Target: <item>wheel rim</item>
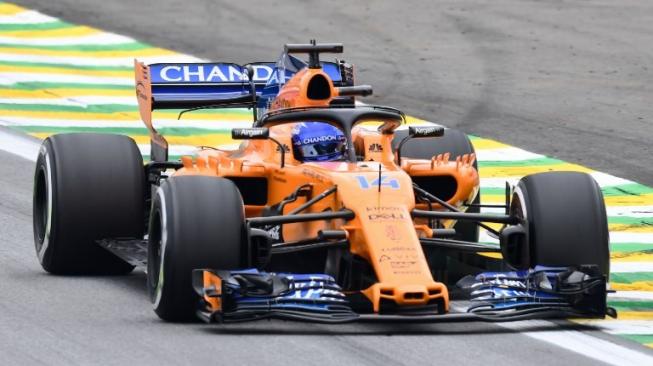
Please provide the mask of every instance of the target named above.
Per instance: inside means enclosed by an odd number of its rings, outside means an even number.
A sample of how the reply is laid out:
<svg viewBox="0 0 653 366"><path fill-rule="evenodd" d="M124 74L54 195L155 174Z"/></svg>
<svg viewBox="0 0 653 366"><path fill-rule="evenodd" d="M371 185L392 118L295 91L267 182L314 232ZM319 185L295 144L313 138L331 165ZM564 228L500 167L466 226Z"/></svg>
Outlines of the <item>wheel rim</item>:
<svg viewBox="0 0 653 366"><path fill-rule="evenodd" d="M162 297L164 282L164 268L167 237L167 218L164 194L161 188L157 191L159 206L153 213L153 220L148 239L149 244L148 255L148 277L150 285L151 299L155 309L158 308Z"/></svg>
<svg viewBox="0 0 653 366"><path fill-rule="evenodd" d="M50 237L52 214L52 185L50 161L47 154L44 155L45 166L40 165L35 184L34 199L34 210L33 214L35 241L35 248L40 262L43 263L45 253L49 245Z"/></svg>
<svg viewBox="0 0 653 366"><path fill-rule="evenodd" d="M36 247L37 253L41 248L46 234L47 214L47 209L48 205L47 198L47 189L44 169L40 169L38 175L36 183L34 201L34 213L36 241Z"/></svg>
<svg viewBox="0 0 653 366"><path fill-rule="evenodd" d="M525 198L521 188L518 185L514 190L510 210L512 215L522 220L527 221L528 219L528 213L525 206Z"/></svg>
<svg viewBox="0 0 653 366"><path fill-rule="evenodd" d="M157 296L157 291L160 274L161 248L161 223L160 214L157 210L156 214L154 212L148 239L148 277L150 285L150 295L153 302Z"/></svg>

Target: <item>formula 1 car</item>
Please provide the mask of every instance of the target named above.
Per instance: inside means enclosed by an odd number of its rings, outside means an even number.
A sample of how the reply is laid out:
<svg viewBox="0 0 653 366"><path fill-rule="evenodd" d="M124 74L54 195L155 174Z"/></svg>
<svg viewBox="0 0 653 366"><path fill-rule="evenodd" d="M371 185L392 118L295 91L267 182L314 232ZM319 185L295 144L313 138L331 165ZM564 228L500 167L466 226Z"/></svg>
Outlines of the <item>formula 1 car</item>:
<svg viewBox="0 0 653 366"><path fill-rule="evenodd" d="M276 318L325 322L376 321L410 321L425 322L471 320L499 321L549 317L603 317L616 314L606 304L609 257L607 218L601 191L590 175L572 172L550 172L526 176L513 188L506 184L505 205L481 205L478 172L473 145L464 133L435 124L403 126L407 118L395 108L360 104L355 99L372 94L371 86L354 84L354 67L344 61L320 62L322 53L342 53L341 44L315 44L287 44L278 62L241 65L221 63L135 65L136 91L141 116L151 135L151 161L145 163L134 141L126 136L97 134L60 134L44 140L36 166L34 189L34 236L41 267L54 274L128 274L136 266L146 268L148 289L157 315L166 321L186 321L198 316L207 321L224 322ZM232 139L243 141L238 148L200 147L196 156L169 161L167 140L155 130L151 111L158 109L183 109L180 114L206 108L252 108L253 127L232 129ZM479 226L498 239L499 244L479 243ZM336 138L318 133L325 127L339 131ZM307 158L324 152L335 153L325 160ZM296 141L296 129L302 128L309 134ZM308 53L308 63L294 56Z"/></svg>

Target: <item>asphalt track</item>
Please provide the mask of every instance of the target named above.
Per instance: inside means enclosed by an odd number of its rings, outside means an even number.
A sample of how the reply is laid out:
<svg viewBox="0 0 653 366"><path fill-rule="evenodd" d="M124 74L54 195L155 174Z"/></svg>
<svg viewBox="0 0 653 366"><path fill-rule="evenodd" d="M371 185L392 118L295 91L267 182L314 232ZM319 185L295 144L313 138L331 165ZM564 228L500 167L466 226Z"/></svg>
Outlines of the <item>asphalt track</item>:
<svg viewBox="0 0 653 366"><path fill-rule="evenodd" d="M539 152L580 163L646 183L645 142L651 135L644 123L611 119L607 105L590 120L586 115L594 103L573 101L592 88L575 79L578 69L564 70L566 79L540 80L521 84L531 71L502 61L513 62L502 33L484 31L482 25L502 19L518 23L529 18L531 7L543 7L543 3L516 3L500 7L503 11L488 18L484 6L466 9L461 4L439 5L443 12L400 9L393 11L358 4L330 5L309 1L292 13L284 1L265 10L255 6L193 2L173 5L161 0L153 10L151 5L130 5L129 13L121 2L70 1L46 2L17 1L65 19L116 31L165 47L224 61L267 59L278 51L279 40L298 42L311 35L324 40L342 40L347 44L347 57L361 65L359 81L376 85L377 102L401 106L413 114L463 128L467 132L497 138ZM485 324L400 326L358 325L331 327L278 322L214 328L197 325L173 325L160 323L153 314L144 291L144 278L141 273L124 278L67 278L48 276L41 272L31 246L31 162L0 152L3 174L0 178L0 262L0 292L11 295L0 297L0 340L0 353L8 363L80 364L177 363L229 361L247 364L323 364L341 362L352 364L403 364L445 362L471 364L596 364L596 361L502 328ZM640 102L627 109L650 119L650 106L644 99L650 90L644 70L631 79L617 78L612 80L638 86L618 94L621 87L600 89L596 93L612 103L632 97ZM608 120L621 126L637 128L628 141L612 142ZM613 21L629 29L651 25L624 20L628 15L645 17L647 12L631 8L632 13ZM532 29L563 27L566 18L558 13L554 21L540 22ZM585 54L581 63L609 63L611 59L604 54L592 56ZM573 37L542 35L551 44L572 42ZM467 20L462 31L451 32L451 18ZM596 157L592 149L610 151L618 158ZM545 53L550 62L566 60L563 53ZM620 344L624 342L585 328L585 332ZM577 129L561 122L565 115L572 115ZM442 28L427 37L420 26ZM312 12L328 7L320 19L311 19ZM529 329L536 333L557 328L546 325ZM476 32L476 43L463 39L466 32ZM509 32L524 32L514 25L506 23ZM578 16L578 10L568 4L563 8ZM576 41L582 43L588 35L580 31ZM588 43L584 49L592 54L597 48ZM640 51L631 51L634 56L643 57L645 44ZM637 154L624 151L624 146L633 147ZM608 82L601 76L589 82ZM606 29L597 25L598 38ZM418 63L420 55L432 55ZM498 48L487 50L489 44Z"/></svg>

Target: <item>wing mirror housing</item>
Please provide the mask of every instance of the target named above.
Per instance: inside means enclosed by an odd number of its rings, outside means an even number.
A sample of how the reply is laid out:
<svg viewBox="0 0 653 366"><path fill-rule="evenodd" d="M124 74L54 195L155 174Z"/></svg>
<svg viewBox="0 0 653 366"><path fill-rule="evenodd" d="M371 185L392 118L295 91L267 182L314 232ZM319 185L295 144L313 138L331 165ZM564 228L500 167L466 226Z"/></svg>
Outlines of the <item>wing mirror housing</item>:
<svg viewBox="0 0 653 366"><path fill-rule="evenodd" d="M401 165L401 150L404 144L409 140L413 138L429 138L440 137L444 135L444 127L439 125L434 125L432 126L409 126L408 131L408 135L401 140L397 149L397 164Z"/></svg>
<svg viewBox="0 0 653 366"><path fill-rule="evenodd" d="M263 140L269 138L269 129L266 127L260 127L256 128L232 128L232 139L237 140Z"/></svg>
<svg viewBox="0 0 653 366"><path fill-rule="evenodd" d="M274 142L278 147L278 149L281 153L281 168L285 167L285 149L283 145L277 140L271 137L269 133L269 129L266 127L253 127L249 128L232 128L232 140L266 140L268 139Z"/></svg>
<svg viewBox="0 0 653 366"><path fill-rule="evenodd" d="M444 135L444 127L436 125L437 126L409 126L409 138L423 138L440 137Z"/></svg>
<svg viewBox="0 0 653 366"><path fill-rule="evenodd" d="M360 85L356 86L346 86L337 88L339 96L360 96L364 97L369 96L373 94L373 88L369 85Z"/></svg>

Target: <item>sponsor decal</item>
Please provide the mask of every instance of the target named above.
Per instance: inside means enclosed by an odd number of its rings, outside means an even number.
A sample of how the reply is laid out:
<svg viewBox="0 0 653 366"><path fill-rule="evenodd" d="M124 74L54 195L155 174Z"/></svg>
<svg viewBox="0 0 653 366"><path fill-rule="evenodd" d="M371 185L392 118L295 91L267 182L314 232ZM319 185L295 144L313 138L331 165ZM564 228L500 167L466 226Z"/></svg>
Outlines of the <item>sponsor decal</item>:
<svg viewBox="0 0 653 366"><path fill-rule="evenodd" d="M395 221L404 220L406 217L402 214L404 213L373 213L375 214L370 214L368 215L368 219L372 221Z"/></svg>
<svg viewBox="0 0 653 366"><path fill-rule="evenodd" d="M168 63L166 64L154 64L149 66L152 83L158 84L173 83L240 83L248 81L247 70L242 66L231 63L183 63L175 64ZM281 77L276 69L276 63L261 62L251 64L254 72L253 79L257 84L265 84L269 85L282 84L290 79L295 73L281 70ZM336 64L326 61L323 65L323 69L331 78L336 83L342 81L340 70Z"/></svg>
<svg viewBox="0 0 653 366"><path fill-rule="evenodd" d="M442 136L444 133L444 128L440 126L427 127L419 126L411 126L409 128L411 133L413 137L433 137Z"/></svg>
<svg viewBox="0 0 653 366"><path fill-rule="evenodd" d="M393 274L398 275L417 275L422 273L421 271L417 270L397 270L393 271Z"/></svg>
<svg viewBox="0 0 653 366"><path fill-rule="evenodd" d="M412 247L405 247L401 246L403 247L396 247L382 248L381 250L384 252L415 252L416 250L416 248Z"/></svg>
<svg viewBox="0 0 653 366"><path fill-rule="evenodd" d="M153 77L152 83L164 83L168 82L181 83L213 83L236 82L243 82L248 81L247 71L239 65L226 63L219 63L215 64L170 64L152 65L150 66ZM264 82L268 80L272 74L273 70L273 64L253 64L254 75L253 81Z"/></svg>
<svg viewBox="0 0 653 366"><path fill-rule="evenodd" d="M280 230L281 226L279 225L277 226L275 226L267 230L268 235L271 239L275 240L279 240L280 238Z"/></svg>
<svg viewBox="0 0 653 366"><path fill-rule="evenodd" d="M145 85L141 82L139 82L136 86L136 91L137 97L145 101L149 100L148 99L144 91L145 89Z"/></svg>
<svg viewBox="0 0 653 366"><path fill-rule="evenodd" d="M380 212L395 211L399 211L401 210L400 207L388 206L377 206L373 207L366 207L366 211L369 212Z"/></svg>
<svg viewBox="0 0 653 366"><path fill-rule="evenodd" d="M397 241L401 239L401 236L395 225L385 225L385 234L389 239L393 241Z"/></svg>
<svg viewBox="0 0 653 366"><path fill-rule="evenodd" d="M289 100L283 99L275 99L273 103L274 106L278 108L291 108L292 106L292 105Z"/></svg>
<svg viewBox="0 0 653 366"><path fill-rule="evenodd" d="M383 148L381 144L377 143L373 143L369 145L368 150L370 152L383 152Z"/></svg>
<svg viewBox="0 0 653 366"><path fill-rule="evenodd" d="M400 184L398 180L394 178L390 178L387 176L383 176L383 175L379 178L374 178L370 180L368 177L361 175L355 177L358 181L360 188L365 189L375 188L379 186L389 187L393 189L400 189Z"/></svg>
<svg viewBox="0 0 653 366"><path fill-rule="evenodd" d="M328 178L311 170L307 169L303 169L302 172L302 174L310 178L314 179L319 182L323 182L328 180Z"/></svg>
<svg viewBox="0 0 653 366"><path fill-rule="evenodd" d="M232 139L264 139L268 138L269 134L269 130L266 128L233 128L232 131Z"/></svg>
<svg viewBox="0 0 653 366"><path fill-rule="evenodd" d="M405 269L415 265L418 262L414 261L391 261L390 264L391 268L396 269Z"/></svg>
<svg viewBox="0 0 653 366"><path fill-rule="evenodd" d="M368 212L368 219L374 221L393 221L402 220L406 217L402 211L401 207L383 206L379 206L375 207L366 207L366 211Z"/></svg>
<svg viewBox="0 0 653 366"><path fill-rule="evenodd" d="M276 176L272 176L272 179L281 183L287 183L287 180L281 177Z"/></svg>
<svg viewBox="0 0 653 366"><path fill-rule="evenodd" d="M321 136L309 137L303 139L303 144L310 144L320 142L324 142L335 141L344 140L344 136L326 135Z"/></svg>

